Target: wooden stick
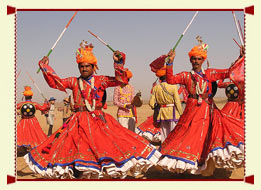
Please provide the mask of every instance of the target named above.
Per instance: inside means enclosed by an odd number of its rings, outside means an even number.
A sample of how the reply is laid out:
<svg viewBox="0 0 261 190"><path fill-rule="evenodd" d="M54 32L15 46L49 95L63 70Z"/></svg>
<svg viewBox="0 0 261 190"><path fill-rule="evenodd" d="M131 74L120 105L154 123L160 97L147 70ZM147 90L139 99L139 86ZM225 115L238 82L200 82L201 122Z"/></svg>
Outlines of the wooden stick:
<svg viewBox="0 0 261 190"><path fill-rule="evenodd" d="M173 48L173 50L174 52L176 48L185 34L188 29L192 23L195 17L197 16L198 12L197 10L196 12L187 26L184 31L181 35ZM167 63L169 60L169 56L165 59L165 63Z"/></svg>
<svg viewBox="0 0 261 190"><path fill-rule="evenodd" d="M49 56L50 55L57 44L58 42L61 38L69 26L73 19L76 15L78 11L75 11L74 15L73 15L69 21L60 35L52 47L49 51L47 55L48 58ZM40 71L40 67L37 71L38 74Z"/></svg>
<svg viewBox="0 0 261 190"><path fill-rule="evenodd" d="M173 52L174 51L181 40L182 38L185 34L188 29L197 15L198 13L198 11L196 11L196 12L187 26L184 31L181 35L180 37L173 48Z"/></svg>
<svg viewBox="0 0 261 190"><path fill-rule="evenodd" d="M98 36L93 33L89 30L87 31L96 38L103 44L109 48L112 52L115 52L115 50L103 40ZM118 54L118 57L121 58L121 54Z"/></svg>
<svg viewBox="0 0 261 190"><path fill-rule="evenodd" d="M240 46L238 42L233 38L233 39L235 42L239 47L240 49Z"/></svg>
<svg viewBox="0 0 261 190"><path fill-rule="evenodd" d="M21 72L21 69L20 69L16 77L16 80L18 78Z"/></svg>
<svg viewBox="0 0 261 190"><path fill-rule="evenodd" d="M244 45L243 40L240 34L239 27L237 21L236 16L234 11L232 11L233 16L235 24L237 29L238 35L240 39L241 43L241 45Z"/></svg>
<svg viewBox="0 0 261 190"><path fill-rule="evenodd" d="M241 27L240 21L238 19L238 22L241 34L241 35L244 40L244 36L243 31Z"/></svg>
<svg viewBox="0 0 261 190"><path fill-rule="evenodd" d="M35 82L29 74L30 73L26 72L29 77L37 89L40 93L41 95L44 99L45 101L46 99L46 98L41 91Z"/></svg>

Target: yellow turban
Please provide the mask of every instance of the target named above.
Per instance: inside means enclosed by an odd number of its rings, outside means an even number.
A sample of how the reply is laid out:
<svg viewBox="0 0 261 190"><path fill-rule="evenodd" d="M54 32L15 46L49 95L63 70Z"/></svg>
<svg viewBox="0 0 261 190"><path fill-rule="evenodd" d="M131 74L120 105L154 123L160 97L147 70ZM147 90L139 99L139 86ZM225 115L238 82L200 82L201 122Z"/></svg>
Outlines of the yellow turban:
<svg viewBox="0 0 261 190"><path fill-rule="evenodd" d="M98 69L97 64L97 60L92 51L93 48L92 44L90 44L83 46L81 44L81 48L77 49L76 56L76 61L78 64L83 62L88 63L94 65L94 68L95 70Z"/></svg>
<svg viewBox="0 0 261 190"><path fill-rule="evenodd" d="M207 57L207 51L208 45L206 44L201 44L203 45L194 46L188 54L190 58L193 56L200 56L205 60Z"/></svg>
<svg viewBox="0 0 261 190"><path fill-rule="evenodd" d="M156 71L156 75L157 77L161 77L166 75L166 65L160 68L160 69Z"/></svg>
<svg viewBox="0 0 261 190"><path fill-rule="evenodd" d="M31 87L30 86L26 86L24 87L25 91L23 93L24 96L33 96L33 92L31 91Z"/></svg>

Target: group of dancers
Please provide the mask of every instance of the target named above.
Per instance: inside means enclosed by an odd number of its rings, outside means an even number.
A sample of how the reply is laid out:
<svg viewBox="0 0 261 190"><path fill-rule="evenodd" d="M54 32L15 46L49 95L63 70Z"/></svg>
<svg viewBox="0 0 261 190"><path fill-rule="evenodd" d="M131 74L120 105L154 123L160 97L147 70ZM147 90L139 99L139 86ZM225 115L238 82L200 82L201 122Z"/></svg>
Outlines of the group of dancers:
<svg viewBox="0 0 261 190"><path fill-rule="evenodd" d="M43 133L35 116L35 109L45 110L50 108L46 102L43 106L31 101L32 95L31 89L26 87L24 94L26 101L19 103L16 108L20 110L22 118L17 126L17 145L28 147L28 152L24 157L31 170L46 178L74 179L72 178L89 179L116 178L122 179L129 175L134 177L147 171L151 166L156 165L172 172L211 175L216 168L236 169L244 166L244 78L244 74L238 72L244 67L244 49L242 45L239 57L228 69L203 69L202 65L207 57L207 51L206 44L201 43L192 48L188 55L192 66L192 71L186 71L173 75L173 64L176 51L170 50L166 55L162 55L150 64L151 69L161 81L153 87L149 104L154 110L154 114L134 130L127 125L123 127L120 122L126 123L123 118L131 119L135 122L134 106L123 101L134 95L114 98L114 102L119 104L120 108L118 121L102 110L104 105L103 96L107 87L116 87L115 90L119 95L126 91L127 95L132 87L127 85L132 74L125 66L126 55L119 51L113 52L113 65L115 72L115 76L96 75L98 68L97 60L92 51L94 45L82 42L76 52L76 61L80 73L80 77L70 77L62 79L56 74L49 64L49 57L44 57L39 62L39 66L47 83L50 87L61 91L72 90L74 105L74 112L57 131L48 137ZM213 100L212 84L217 81L220 88L225 88L228 99L227 103L222 109L218 109ZM181 84L187 93L186 105L183 111L176 84ZM162 141L159 150L148 141ZM230 79L229 83L223 82L225 78ZM130 114L128 110L132 110Z"/></svg>

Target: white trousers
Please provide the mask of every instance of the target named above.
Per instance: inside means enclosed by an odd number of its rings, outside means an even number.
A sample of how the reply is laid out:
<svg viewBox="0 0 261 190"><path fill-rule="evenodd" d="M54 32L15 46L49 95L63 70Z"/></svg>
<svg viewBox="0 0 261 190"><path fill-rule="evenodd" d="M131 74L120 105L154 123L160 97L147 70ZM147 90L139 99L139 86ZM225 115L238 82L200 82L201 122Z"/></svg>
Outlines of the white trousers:
<svg viewBox="0 0 261 190"><path fill-rule="evenodd" d="M161 143L165 142L164 141L167 137L170 132L175 129L176 123L173 121L162 121L160 122L161 134Z"/></svg>
<svg viewBox="0 0 261 190"><path fill-rule="evenodd" d="M136 121L135 117L119 117L117 118L119 123L124 127L134 132L135 132L135 127Z"/></svg>
<svg viewBox="0 0 261 190"><path fill-rule="evenodd" d="M47 124L52 125L54 125L54 114L49 114L47 118L46 117L47 121Z"/></svg>

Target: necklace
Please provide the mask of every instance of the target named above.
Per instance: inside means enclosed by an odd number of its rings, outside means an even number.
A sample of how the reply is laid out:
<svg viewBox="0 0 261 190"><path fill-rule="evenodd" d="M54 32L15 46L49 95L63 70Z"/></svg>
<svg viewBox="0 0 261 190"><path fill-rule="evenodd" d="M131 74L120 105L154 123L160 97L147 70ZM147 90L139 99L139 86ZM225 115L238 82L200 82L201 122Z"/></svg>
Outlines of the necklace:
<svg viewBox="0 0 261 190"><path fill-rule="evenodd" d="M207 82L206 81L204 78L205 74L204 70L202 70L203 76L203 77L200 75L194 72L196 71L192 70L191 72L193 76L198 75L198 76L203 78L202 88L200 88L199 82L201 82L197 79L195 78L197 77L193 77L196 79L196 94L199 95L198 103L201 104L202 102L202 97L203 93L205 90Z"/></svg>
<svg viewBox="0 0 261 190"><path fill-rule="evenodd" d="M85 105L87 109L87 110L91 112L95 110L96 101L94 97L92 100L92 106L91 106L85 96L84 99ZM89 97L91 92L92 90L93 92L94 86L94 77L92 77L91 80L91 87L88 91L88 96L86 97ZM83 86L83 82L81 78L80 77L79 82L80 90L82 91L84 90Z"/></svg>

